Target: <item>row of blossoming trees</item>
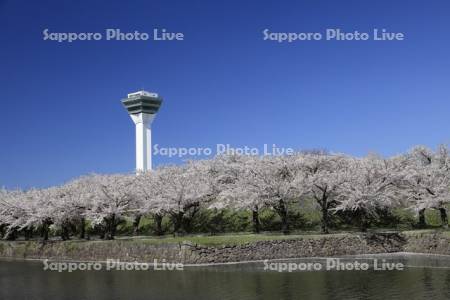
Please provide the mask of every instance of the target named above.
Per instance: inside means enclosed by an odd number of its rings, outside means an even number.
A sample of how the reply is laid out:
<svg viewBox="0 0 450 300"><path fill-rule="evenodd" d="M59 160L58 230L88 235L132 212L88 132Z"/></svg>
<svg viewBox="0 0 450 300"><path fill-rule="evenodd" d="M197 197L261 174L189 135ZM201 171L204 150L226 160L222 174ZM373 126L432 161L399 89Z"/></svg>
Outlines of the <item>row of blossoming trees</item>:
<svg viewBox="0 0 450 300"><path fill-rule="evenodd" d="M263 209L271 209L279 216L284 234L289 232L289 209L294 205L313 200L320 212L322 232L328 233L332 215L339 213L345 213L358 222L362 232L367 229L370 219L380 211L401 208L417 212L420 225L425 225L425 209L439 210L443 226L448 226L447 209L450 202L450 158L447 146L441 146L435 151L422 147L417 147L405 154L387 158L371 155L361 158L318 152L306 152L289 156L222 156L209 160L192 161L180 166L163 166L154 171L139 175L125 174L84 176L60 186L43 189L32 189L25 191L4 189L0 191L0 226L5 238L14 240L20 232L28 239L35 232L40 232L44 240L48 240L51 227L56 229L64 241L77 231L84 238L86 226L91 226L100 232L102 238L113 239L119 223L125 219L131 219L136 230L143 216L153 218L156 232L162 234L162 217L170 218L175 233L181 233L188 215L191 219L199 209L227 209L251 211L251 221L255 233L260 231L259 212Z"/></svg>

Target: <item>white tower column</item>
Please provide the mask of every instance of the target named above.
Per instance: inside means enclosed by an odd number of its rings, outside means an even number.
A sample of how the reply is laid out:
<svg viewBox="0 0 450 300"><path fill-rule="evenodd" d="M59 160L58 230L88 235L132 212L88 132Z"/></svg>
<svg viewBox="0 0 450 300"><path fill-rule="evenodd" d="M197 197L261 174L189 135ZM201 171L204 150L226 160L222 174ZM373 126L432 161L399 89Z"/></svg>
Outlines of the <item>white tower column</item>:
<svg viewBox="0 0 450 300"><path fill-rule="evenodd" d="M127 98L122 99L122 103L126 108L136 127L136 171L138 174L144 172L152 170L152 162L151 125L160 107L163 100L155 93L151 93L144 90L128 94Z"/></svg>
<svg viewBox="0 0 450 300"><path fill-rule="evenodd" d="M140 114L130 115L136 127L136 172L145 172L152 169L152 161L151 157L152 153L151 136L151 124L154 118L155 114L139 113Z"/></svg>

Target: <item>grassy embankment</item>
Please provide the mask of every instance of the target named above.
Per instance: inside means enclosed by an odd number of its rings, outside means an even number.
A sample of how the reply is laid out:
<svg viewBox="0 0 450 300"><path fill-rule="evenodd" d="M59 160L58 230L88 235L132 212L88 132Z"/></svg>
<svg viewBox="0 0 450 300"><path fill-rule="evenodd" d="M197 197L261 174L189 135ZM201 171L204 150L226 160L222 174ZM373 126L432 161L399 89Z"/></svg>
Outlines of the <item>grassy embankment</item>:
<svg viewBox="0 0 450 300"><path fill-rule="evenodd" d="M123 241L132 241L138 243L157 244L176 244L188 242L194 244L206 246L236 245L240 245L260 241L283 240L308 239L320 239L332 236L349 236L359 234L358 232L341 232L325 235L315 232L307 232L309 233L287 235L277 234L251 234L247 233L237 234L228 234L211 236L203 235L180 236L176 237L172 236L156 237L149 236L127 237L120 237L116 240ZM400 233L410 236L415 236L436 233L441 233L450 238L450 230L443 230L425 229L423 230L415 230L403 231Z"/></svg>

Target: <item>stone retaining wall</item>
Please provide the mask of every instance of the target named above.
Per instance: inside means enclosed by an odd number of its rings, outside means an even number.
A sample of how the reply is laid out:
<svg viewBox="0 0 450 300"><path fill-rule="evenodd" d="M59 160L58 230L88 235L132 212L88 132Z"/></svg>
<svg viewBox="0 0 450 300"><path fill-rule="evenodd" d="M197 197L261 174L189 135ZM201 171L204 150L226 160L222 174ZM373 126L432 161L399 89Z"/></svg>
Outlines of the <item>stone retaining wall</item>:
<svg viewBox="0 0 450 300"><path fill-rule="evenodd" d="M441 254L450 255L450 237L442 233L432 233L409 235L394 233L378 233L376 234L341 234L295 238L279 240L261 241L239 245L206 246L185 242L177 244L156 244L140 240L90 241L83 241L49 242L45 244L35 241L0 242L0 257L7 258L44 259L86 261L104 261L109 258L124 261L152 262L154 258L160 261L164 259L168 262L181 262L187 264L220 263L269 259L312 257L324 257L349 255L406 252Z"/></svg>

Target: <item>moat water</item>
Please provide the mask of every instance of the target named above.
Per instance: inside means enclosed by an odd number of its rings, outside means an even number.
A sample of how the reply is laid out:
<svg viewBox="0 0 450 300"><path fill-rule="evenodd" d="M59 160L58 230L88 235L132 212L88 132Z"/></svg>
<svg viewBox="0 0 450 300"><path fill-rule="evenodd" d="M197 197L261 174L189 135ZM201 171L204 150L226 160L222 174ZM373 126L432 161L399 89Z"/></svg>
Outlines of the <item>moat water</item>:
<svg viewBox="0 0 450 300"><path fill-rule="evenodd" d="M450 299L450 256L433 256L402 254L378 256L341 258L340 263L364 262L370 265L368 270L326 270L326 259L307 259L274 261L266 262L258 262L238 264L194 267L185 266L183 271L165 271L157 270L125 271L111 270L85 271L61 272L44 270L44 263L40 261L20 261L0 260L0 300L37 299L91 299L95 300L134 299L308 299L435 299ZM283 272L275 271L273 267L281 267L285 263L300 266L315 264L317 269L322 264L323 270ZM382 261L389 266L399 263L404 266L404 270L375 270L373 263L376 259L379 269Z"/></svg>

